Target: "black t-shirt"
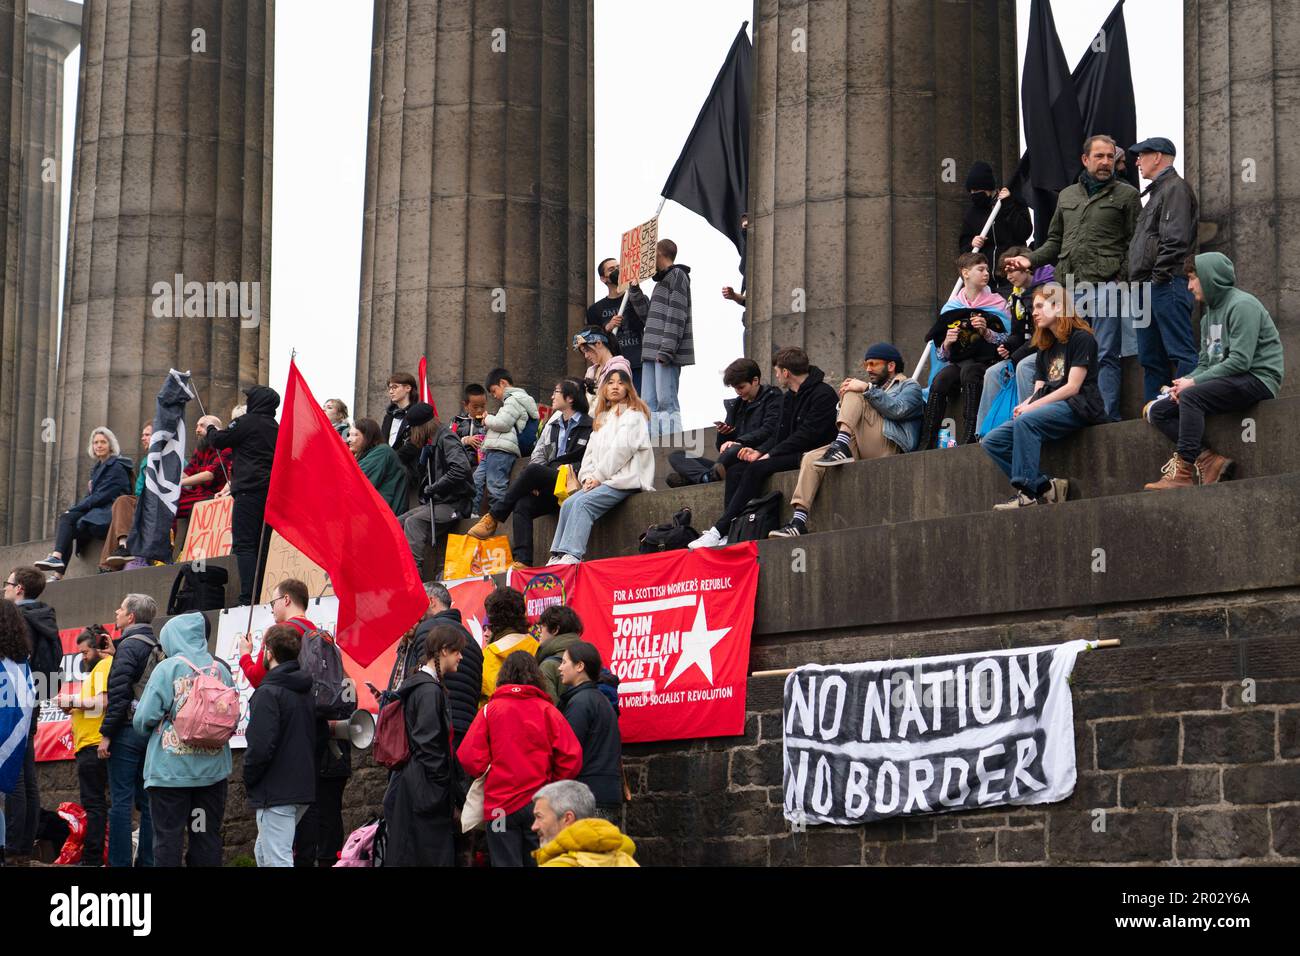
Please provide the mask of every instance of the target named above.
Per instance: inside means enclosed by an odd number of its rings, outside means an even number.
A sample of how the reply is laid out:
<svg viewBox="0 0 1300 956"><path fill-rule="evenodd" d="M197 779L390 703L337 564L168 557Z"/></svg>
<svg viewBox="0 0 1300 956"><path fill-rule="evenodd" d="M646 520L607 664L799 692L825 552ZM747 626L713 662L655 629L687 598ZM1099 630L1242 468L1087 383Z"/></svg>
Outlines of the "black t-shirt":
<svg viewBox="0 0 1300 956"><path fill-rule="evenodd" d="M1079 393L1065 400L1072 410L1091 425L1105 420L1105 410L1099 386L1098 345L1093 335L1081 329L1074 329L1066 343L1056 343L1050 349L1038 351L1036 362L1036 379L1045 383L1041 395L1045 396L1067 384L1071 367L1083 367L1088 370Z"/></svg>
<svg viewBox="0 0 1300 956"><path fill-rule="evenodd" d="M629 295L628 305L624 310L623 320L616 334L616 347L610 350L615 354L621 354L626 357L633 368L637 368L641 363L641 346L645 320L632 308L632 296ZM586 313L586 325L605 329L609 321L617 314L622 296L606 297L589 306Z"/></svg>

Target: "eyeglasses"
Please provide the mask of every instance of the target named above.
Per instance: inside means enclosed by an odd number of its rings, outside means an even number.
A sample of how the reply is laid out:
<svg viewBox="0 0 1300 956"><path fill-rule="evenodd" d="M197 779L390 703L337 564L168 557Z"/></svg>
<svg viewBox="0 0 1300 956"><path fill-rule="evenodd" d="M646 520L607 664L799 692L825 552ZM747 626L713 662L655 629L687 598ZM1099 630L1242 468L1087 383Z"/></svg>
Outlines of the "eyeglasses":
<svg viewBox="0 0 1300 956"><path fill-rule="evenodd" d="M18 587L18 582L12 580L8 580L4 583L6 587Z"/></svg>

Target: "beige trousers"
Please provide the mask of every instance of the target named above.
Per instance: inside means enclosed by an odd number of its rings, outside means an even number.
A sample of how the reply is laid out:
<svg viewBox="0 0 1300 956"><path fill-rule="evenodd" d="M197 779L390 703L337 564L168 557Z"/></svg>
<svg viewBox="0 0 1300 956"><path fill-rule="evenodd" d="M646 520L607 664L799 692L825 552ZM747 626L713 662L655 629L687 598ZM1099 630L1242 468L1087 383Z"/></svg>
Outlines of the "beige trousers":
<svg viewBox="0 0 1300 956"><path fill-rule="evenodd" d="M855 460L870 460L899 453L898 447L884 436L884 417L857 392L846 392L841 400L837 423L841 432L846 431L850 434L849 449ZM791 499L792 506L806 509L811 507L827 469L818 467L814 464L830 446L826 445L806 453L802 458L797 484Z"/></svg>

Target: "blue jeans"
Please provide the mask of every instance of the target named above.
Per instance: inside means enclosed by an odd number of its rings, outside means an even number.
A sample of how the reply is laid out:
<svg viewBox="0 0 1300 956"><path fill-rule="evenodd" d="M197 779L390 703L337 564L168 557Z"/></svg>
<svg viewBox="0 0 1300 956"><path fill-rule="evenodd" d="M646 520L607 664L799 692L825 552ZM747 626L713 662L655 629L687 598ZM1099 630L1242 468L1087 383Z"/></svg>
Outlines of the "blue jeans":
<svg viewBox="0 0 1300 956"><path fill-rule="evenodd" d="M985 373L977 417L977 425L982 424L993 401L999 393L999 385L1003 371L1010 363L1010 358L992 365ZM1017 391L1017 403L1023 403L1033 393L1033 385L1036 378L1036 368L1037 350L1021 359L1015 369L1015 383Z"/></svg>
<svg viewBox="0 0 1300 956"><path fill-rule="evenodd" d="M650 411L650 431L653 436L681 431L681 420L678 396L681 367L673 364L660 364L656 362L642 362L642 396Z"/></svg>
<svg viewBox="0 0 1300 956"><path fill-rule="evenodd" d="M1144 311L1135 324L1139 359L1144 371L1144 403L1158 397L1161 386L1170 385L1173 379L1186 376L1195 368L1198 360L1198 349L1191 322L1193 299L1185 276L1176 276L1164 283L1145 285ZM1171 363L1175 367L1171 377L1170 371Z"/></svg>
<svg viewBox="0 0 1300 956"><path fill-rule="evenodd" d="M255 809L258 833L255 845L255 859L258 867L294 867L293 848L296 827L309 806L303 805L285 805Z"/></svg>
<svg viewBox="0 0 1300 956"><path fill-rule="evenodd" d="M510 473L518 456L499 450L488 450L484 455L473 476L475 491L474 503L476 513L482 497L485 483L489 496L491 505L497 505L504 500L508 488ZM484 507L481 513L487 514L491 507Z"/></svg>
<svg viewBox="0 0 1300 956"><path fill-rule="evenodd" d="M590 491L578 491L568 497L562 504L551 549L551 553L571 555L581 560L585 552L590 534L595 521L635 492L628 490L615 489L606 484L602 484Z"/></svg>
<svg viewBox="0 0 1300 956"><path fill-rule="evenodd" d="M143 775L148 737L135 731L129 724L125 724L111 741L108 771L111 805L108 816L109 824L109 867L130 867L132 863L132 806L140 809L140 835L136 860L137 866L153 866L153 834L149 800L144 790Z"/></svg>
<svg viewBox="0 0 1300 956"><path fill-rule="evenodd" d="M981 446L1010 479L1012 485L1031 495L1043 494L1049 484L1049 478L1040 471L1041 448L1044 441L1063 438L1084 427L1087 423L1077 415L1065 401L1057 401L1036 408L1032 406L1018 417L999 426L981 441Z"/></svg>
<svg viewBox="0 0 1300 956"><path fill-rule="evenodd" d="M1105 282L1084 285L1083 289L1076 289L1075 300L1077 312L1090 324L1098 345L1099 373L1099 384L1107 420L1120 421L1121 367L1120 363L1123 325L1128 320L1130 307L1126 283Z"/></svg>

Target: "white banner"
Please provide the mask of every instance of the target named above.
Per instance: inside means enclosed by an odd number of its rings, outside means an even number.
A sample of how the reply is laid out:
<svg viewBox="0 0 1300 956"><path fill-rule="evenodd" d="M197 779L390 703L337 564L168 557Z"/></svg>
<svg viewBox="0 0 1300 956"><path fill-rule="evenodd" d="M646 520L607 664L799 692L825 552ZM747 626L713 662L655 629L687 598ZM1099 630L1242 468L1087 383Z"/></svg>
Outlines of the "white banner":
<svg viewBox="0 0 1300 956"><path fill-rule="evenodd" d="M857 824L898 816L981 808L1003 804L1035 804L1059 801L1072 794L1076 778L1072 700L1068 680L1078 653L1089 646L1085 640L1061 645L951 656L827 666L807 664L787 676L784 692L784 816L794 824Z"/></svg>

